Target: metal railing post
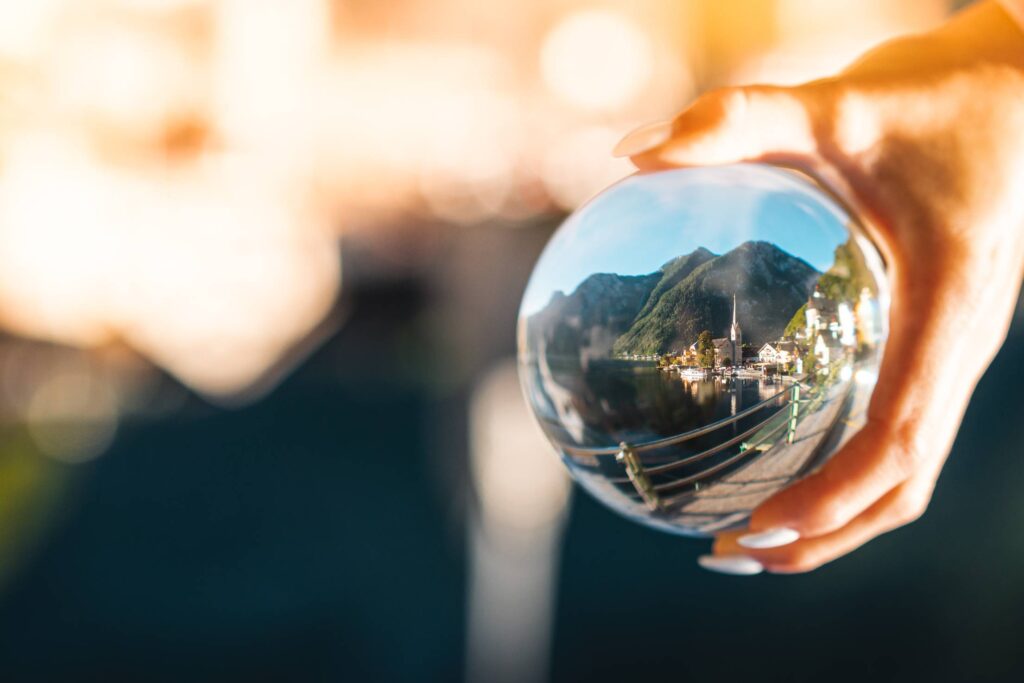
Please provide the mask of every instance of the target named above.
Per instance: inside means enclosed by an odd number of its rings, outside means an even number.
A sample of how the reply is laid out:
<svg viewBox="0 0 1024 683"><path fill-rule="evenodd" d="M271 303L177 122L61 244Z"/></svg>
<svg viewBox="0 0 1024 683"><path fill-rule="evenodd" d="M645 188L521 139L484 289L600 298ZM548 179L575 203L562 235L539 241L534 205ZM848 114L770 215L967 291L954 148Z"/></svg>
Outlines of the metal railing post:
<svg viewBox="0 0 1024 683"><path fill-rule="evenodd" d="M791 400L789 426L787 432L787 443L791 445L794 441L799 415L800 393L800 384L798 382L793 385L793 394Z"/></svg>
<svg viewBox="0 0 1024 683"><path fill-rule="evenodd" d="M644 502L651 511L658 511L661 506L660 499L644 469L635 450L623 441L616 456L616 461L624 465L630 481Z"/></svg>

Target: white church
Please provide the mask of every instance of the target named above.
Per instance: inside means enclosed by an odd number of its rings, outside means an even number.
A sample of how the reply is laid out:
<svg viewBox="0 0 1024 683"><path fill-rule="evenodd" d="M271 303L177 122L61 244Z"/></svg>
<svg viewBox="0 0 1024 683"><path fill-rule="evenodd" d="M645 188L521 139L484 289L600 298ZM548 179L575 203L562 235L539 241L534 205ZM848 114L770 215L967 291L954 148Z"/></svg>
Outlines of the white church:
<svg viewBox="0 0 1024 683"><path fill-rule="evenodd" d="M715 351L715 365L720 366L725 364L737 366L742 364L742 331L737 319L737 301L734 293L733 303L732 321L728 337L716 338L712 340ZM698 343L694 342L690 347L690 352L696 352Z"/></svg>

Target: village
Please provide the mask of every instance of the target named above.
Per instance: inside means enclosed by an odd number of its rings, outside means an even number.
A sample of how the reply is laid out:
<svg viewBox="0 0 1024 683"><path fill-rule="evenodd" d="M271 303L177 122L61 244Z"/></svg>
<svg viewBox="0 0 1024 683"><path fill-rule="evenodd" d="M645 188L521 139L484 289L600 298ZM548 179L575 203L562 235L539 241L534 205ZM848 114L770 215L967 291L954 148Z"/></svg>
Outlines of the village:
<svg viewBox="0 0 1024 683"><path fill-rule="evenodd" d="M866 289L854 307L845 302L835 303L815 288L803 309L803 325L790 325L778 340L764 343L759 346L744 343L742 330L737 317L737 303L734 295L732 321L726 337L715 338L705 329L689 347L663 354L629 354L622 359L638 361L653 361L663 370L679 374L684 379L703 379L715 376L729 376L761 378L803 376L815 372L822 372L843 357L851 354L866 339L873 339L874 300Z"/></svg>

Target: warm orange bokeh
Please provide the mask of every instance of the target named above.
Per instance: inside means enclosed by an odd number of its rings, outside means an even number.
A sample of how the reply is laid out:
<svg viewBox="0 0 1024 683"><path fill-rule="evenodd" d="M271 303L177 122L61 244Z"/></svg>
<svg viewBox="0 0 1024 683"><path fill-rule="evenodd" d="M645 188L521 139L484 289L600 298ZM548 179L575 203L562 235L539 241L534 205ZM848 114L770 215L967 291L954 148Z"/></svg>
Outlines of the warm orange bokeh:
<svg viewBox="0 0 1024 683"><path fill-rule="evenodd" d="M572 208L631 169L607 153L619 135L643 121L670 116L702 88L737 79L796 80L826 72L884 36L932 25L947 11L940 0L910 3L771 0L714 2L477 2L452 0L356 5L320 0L40 0L0 6L0 321L14 333L90 347L122 340L203 393L230 397L251 387L326 316L340 288L337 236L347 231L375 232L416 215L455 224L521 220L538 214Z"/></svg>

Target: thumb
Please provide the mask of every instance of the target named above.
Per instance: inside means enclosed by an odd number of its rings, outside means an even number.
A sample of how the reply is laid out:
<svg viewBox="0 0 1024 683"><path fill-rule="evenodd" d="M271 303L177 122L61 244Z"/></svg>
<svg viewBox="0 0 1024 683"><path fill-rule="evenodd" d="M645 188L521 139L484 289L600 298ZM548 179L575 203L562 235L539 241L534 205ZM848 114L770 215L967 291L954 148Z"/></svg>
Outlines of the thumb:
<svg viewBox="0 0 1024 683"><path fill-rule="evenodd" d="M716 90L703 95L673 121L648 125L627 135L614 149L615 156L629 156L642 171L678 166L724 164L745 161L799 159L811 155L816 147L806 94L798 88L747 86Z"/></svg>

